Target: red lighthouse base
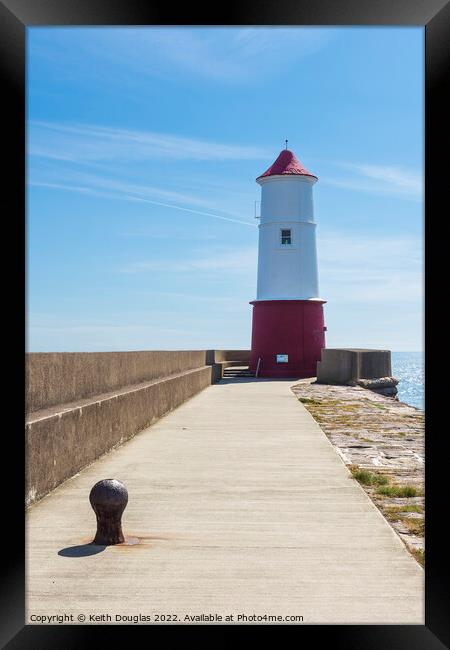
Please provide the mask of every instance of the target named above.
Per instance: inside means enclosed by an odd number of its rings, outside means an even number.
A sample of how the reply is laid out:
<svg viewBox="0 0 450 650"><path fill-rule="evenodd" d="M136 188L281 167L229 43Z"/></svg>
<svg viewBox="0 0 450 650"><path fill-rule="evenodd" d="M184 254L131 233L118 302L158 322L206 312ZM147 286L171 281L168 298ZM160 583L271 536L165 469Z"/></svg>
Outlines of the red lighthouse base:
<svg viewBox="0 0 450 650"><path fill-rule="evenodd" d="M252 372L256 372L259 364L258 376L262 377L299 378L316 376L316 365L321 356L321 349L325 347L325 333L323 310L323 304L327 301L317 300L264 300L252 302L253 308L252 343L250 362L250 368Z"/></svg>

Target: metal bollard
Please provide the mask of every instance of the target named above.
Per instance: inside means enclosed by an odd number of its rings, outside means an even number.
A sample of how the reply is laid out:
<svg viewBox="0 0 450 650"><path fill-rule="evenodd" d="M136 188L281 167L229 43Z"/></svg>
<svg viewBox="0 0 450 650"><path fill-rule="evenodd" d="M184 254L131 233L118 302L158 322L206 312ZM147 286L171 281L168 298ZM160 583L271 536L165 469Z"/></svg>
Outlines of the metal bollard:
<svg viewBox="0 0 450 650"><path fill-rule="evenodd" d="M125 539L122 531L121 522L123 512L128 502L128 493L124 484L116 479L105 479L96 483L91 490L89 498L92 507L96 515L97 521L97 529L93 544L100 545L112 545L124 543Z"/></svg>

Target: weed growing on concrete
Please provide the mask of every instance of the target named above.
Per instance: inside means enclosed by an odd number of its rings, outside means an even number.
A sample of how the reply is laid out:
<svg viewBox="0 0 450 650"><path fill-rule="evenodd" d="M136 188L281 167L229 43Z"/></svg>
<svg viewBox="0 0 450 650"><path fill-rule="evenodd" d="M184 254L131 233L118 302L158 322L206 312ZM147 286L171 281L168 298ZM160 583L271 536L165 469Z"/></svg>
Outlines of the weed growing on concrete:
<svg viewBox="0 0 450 650"><path fill-rule="evenodd" d="M350 467L351 471L354 478L360 483L364 485L387 485L388 481L387 477L383 475L374 473L366 470L361 470L356 467Z"/></svg>
<svg viewBox="0 0 450 650"><path fill-rule="evenodd" d="M411 553L422 567L425 565L425 553L424 549L407 547Z"/></svg>
<svg viewBox="0 0 450 650"><path fill-rule="evenodd" d="M378 488L376 493L383 496L392 497L412 497L421 496L421 492L413 486L387 485Z"/></svg>
<svg viewBox="0 0 450 650"><path fill-rule="evenodd" d="M423 536L425 529L425 523L423 519L415 519L401 518L402 522L411 534L418 536Z"/></svg>
<svg viewBox="0 0 450 650"><path fill-rule="evenodd" d="M412 513L423 514L424 510L422 506L418 505L408 505L404 506L396 506L383 509L383 512L387 519L392 522L401 522L412 535L424 536L425 524L423 517L413 518L407 517L408 513Z"/></svg>
<svg viewBox="0 0 450 650"><path fill-rule="evenodd" d="M322 403L322 401L311 398L301 397L300 396L299 401L304 404L321 405Z"/></svg>
<svg viewBox="0 0 450 650"><path fill-rule="evenodd" d="M412 504L414 505L395 506L386 508L386 515L390 518L392 518L405 513L414 513L423 514L424 510L423 506Z"/></svg>

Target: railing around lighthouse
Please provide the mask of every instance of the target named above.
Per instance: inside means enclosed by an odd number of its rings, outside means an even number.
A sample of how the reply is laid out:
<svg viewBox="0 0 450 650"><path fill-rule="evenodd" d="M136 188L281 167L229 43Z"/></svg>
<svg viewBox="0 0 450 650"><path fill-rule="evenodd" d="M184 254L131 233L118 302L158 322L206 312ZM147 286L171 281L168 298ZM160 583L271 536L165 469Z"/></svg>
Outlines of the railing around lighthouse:
<svg viewBox="0 0 450 650"><path fill-rule="evenodd" d="M258 358L257 366L255 374L255 377L258 377L259 372L260 368L261 361L261 357Z"/></svg>

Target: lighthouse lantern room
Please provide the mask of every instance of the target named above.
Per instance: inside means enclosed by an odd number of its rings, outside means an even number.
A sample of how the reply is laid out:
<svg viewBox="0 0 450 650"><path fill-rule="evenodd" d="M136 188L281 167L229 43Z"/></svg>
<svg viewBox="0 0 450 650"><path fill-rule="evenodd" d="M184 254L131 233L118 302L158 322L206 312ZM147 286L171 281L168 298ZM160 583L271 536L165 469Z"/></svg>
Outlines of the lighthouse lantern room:
<svg viewBox="0 0 450 650"><path fill-rule="evenodd" d="M318 178L303 167L292 151L286 148L266 171L255 180L261 187L257 284L257 298L253 301L252 338L250 369L260 377L311 377L316 375L316 364L325 345L323 306L325 302L319 297L316 243L316 224L314 220L312 189Z"/></svg>

